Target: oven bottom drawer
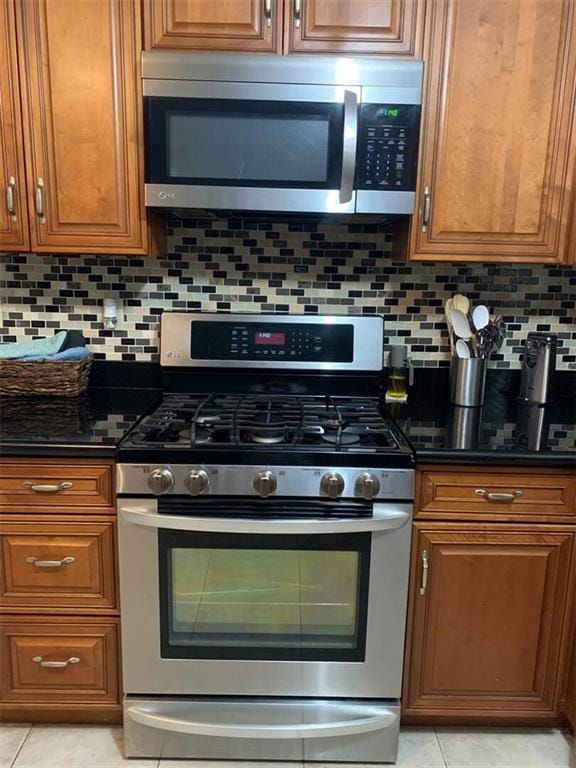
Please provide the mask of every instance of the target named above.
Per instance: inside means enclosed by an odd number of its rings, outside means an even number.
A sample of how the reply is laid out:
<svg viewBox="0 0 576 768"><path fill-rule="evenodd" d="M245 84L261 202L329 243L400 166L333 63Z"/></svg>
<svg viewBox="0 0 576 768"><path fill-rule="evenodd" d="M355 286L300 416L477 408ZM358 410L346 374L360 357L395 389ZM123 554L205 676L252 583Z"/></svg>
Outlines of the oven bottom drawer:
<svg viewBox="0 0 576 768"><path fill-rule="evenodd" d="M330 762L392 762L396 760L400 719L400 703L396 700L344 700L203 698L150 698L126 697L124 704L124 741L126 757L249 760L317 761Z"/></svg>

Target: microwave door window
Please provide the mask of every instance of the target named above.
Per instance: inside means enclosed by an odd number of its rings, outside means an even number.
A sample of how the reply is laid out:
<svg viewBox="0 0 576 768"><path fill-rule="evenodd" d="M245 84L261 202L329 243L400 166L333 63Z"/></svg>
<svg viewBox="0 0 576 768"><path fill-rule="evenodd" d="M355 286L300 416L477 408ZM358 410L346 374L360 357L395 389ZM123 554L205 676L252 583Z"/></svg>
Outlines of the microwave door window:
<svg viewBox="0 0 576 768"><path fill-rule="evenodd" d="M322 189L338 188L341 170L341 154L343 107L337 104L293 104L270 102L210 102L210 108L202 107L192 100L154 99L161 104L152 105L152 134L155 138L153 151L149 155L149 180L160 183L236 186L311 188ZM180 102L169 106L164 102Z"/></svg>

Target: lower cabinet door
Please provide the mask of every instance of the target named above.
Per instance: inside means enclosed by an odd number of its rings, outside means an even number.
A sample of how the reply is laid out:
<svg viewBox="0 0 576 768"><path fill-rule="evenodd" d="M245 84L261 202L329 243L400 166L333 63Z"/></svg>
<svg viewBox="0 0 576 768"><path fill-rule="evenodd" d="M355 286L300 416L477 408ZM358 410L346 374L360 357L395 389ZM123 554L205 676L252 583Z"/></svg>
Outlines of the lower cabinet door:
<svg viewBox="0 0 576 768"><path fill-rule="evenodd" d="M0 700L3 704L12 703L29 703L33 705L44 703L117 703L119 696L118 667L118 620L96 621L89 617L63 622L7 617L3 617L0 629Z"/></svg>
<svg viewBox="0 0 576 768"><path fill-rule="evenodd" d="M557 674L563 653L563 630L569 619L569 586L574 533L558 526L539 526L538 532L525 532L522 526L435 524L416 523L414 528L404 701L404 716L463 717L494 719L499 717L536 718L555 715L561 690Z"/></svg>
<svg viewBox="0 0 576 768"><path fill-rule="evenodd" d="M571 727L573 732L576 732L576 643L575 641L571 666L569 672L566 700L566 705L564 713Z"/></svg>

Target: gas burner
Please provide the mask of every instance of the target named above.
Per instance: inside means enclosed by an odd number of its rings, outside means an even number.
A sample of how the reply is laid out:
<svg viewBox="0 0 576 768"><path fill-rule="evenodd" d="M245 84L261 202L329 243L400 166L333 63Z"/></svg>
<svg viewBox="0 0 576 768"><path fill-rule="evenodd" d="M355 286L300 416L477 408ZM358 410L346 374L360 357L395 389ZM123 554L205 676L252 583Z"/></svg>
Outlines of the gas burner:
<svg viewBox="0 0 576 768"><path fill-rule="evenodd" d="M264 445L273 445L283 443L285 442L285 438L283 434L282 435L275 433L265 434L253 431L250 434L250 438L253 443Z"/></svg>
<svg viewBox="0 0 576 768"><path fill-rule="evenodd" d="M322 440L327 443L333 444L350 445L356 444L360 442L360 434L346 429L339 431L333 430L335 431L325 432L322 436Z"/></svg>
<svg viewBox="0 0 576 768"><path fill-rule="evenodd" d="M190 444L191 440L191 428L184 428L178 431L177 442L182 443Z"/></svg>
<svg viewBox="0 0 576 768"><path fill-rule="evenodd" d="M263 445L272 445L286 442L286 423L278 412L274 410L270 401L266 410L250 417L254 425L248 432L248 437L251 442Z"/></svg>

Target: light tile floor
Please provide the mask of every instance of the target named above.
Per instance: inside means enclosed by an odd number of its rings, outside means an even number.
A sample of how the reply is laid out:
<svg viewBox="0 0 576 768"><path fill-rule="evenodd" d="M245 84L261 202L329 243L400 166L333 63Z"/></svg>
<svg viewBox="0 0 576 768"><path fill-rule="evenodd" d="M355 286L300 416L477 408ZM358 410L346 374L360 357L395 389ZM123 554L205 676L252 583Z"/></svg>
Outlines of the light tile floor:
<svg viewBox="0 0 576 768"><path fill-rule="evenodd" d="M576 768L576 745L570 735L557 730L431 728L405 728L401 733L397 768ZM202 761L124 759L122 751L122 729L118 727L94 726L78 726L22 725L0 724L0 768L250 768L251 764L227 762L209 763ZM305 768L299 764L257 763L256 768ZM333 768L330 764L310 764L310 768Z"/></svg>

